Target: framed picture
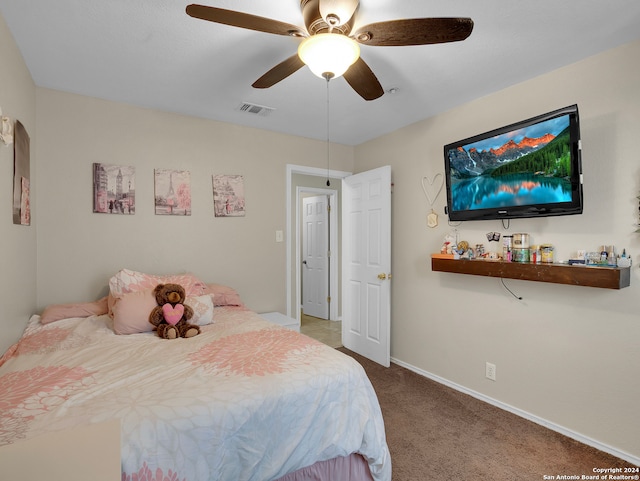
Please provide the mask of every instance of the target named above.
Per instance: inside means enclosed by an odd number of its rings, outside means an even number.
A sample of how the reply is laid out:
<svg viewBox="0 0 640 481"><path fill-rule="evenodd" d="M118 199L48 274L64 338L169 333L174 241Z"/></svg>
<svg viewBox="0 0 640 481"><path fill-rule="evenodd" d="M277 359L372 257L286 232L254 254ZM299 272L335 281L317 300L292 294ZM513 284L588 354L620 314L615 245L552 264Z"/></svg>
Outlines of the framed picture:
<svg viewBox="0 0 640 481"><path fill-rule="evenodd" d="M135 214L135 168L131 166L124 166L100 163L93 163L93 191L94 195L93 208L93 213L101 213L125 215L131 215Z"/></svg>
<svg viewBox="0 0 640 481"><path fill-rule="evenodd" d="M155 215L191 215L191 190L190 171L184 171L164 169L155 169Z"/></svg>
<svg viewBox="0 0 640 481"><path fill-rule="evenodd" d="M13 199L13 224L30 226L30 138L24 126L20 121L16 121L14 131L14 176Z"/></svg>
<svg viewBox="0 0 640 481"><path fill-rule="evenodd" d="M213 175L212 181L213 183L214 213L215 217L240 217L245 216L245 200L243 176L239 175Z"/></svg>
<svg viewBox="0 0 640 481"><path fill-rule="evenodd" d="M31 220L30 211L30 181L28 178L22 177L21 180L22 191L21 196L20 219L21 218L20 225L30 225L30 218Z"/></svg>

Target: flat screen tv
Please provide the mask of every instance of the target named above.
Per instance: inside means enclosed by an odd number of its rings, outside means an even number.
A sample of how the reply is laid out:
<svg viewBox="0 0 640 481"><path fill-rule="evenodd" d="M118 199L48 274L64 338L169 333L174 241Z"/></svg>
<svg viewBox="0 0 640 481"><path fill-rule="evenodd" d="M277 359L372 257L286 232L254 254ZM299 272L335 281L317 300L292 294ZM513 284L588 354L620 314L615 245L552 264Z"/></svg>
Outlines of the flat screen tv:
<svg viewBox="0 0 640 481"><path fill-rule="evenodd" d="M581 151L578 106L573 105L443 146L447 197L447 213L451 221L523 218L577 214L582 213L583 205Z"/></svg>

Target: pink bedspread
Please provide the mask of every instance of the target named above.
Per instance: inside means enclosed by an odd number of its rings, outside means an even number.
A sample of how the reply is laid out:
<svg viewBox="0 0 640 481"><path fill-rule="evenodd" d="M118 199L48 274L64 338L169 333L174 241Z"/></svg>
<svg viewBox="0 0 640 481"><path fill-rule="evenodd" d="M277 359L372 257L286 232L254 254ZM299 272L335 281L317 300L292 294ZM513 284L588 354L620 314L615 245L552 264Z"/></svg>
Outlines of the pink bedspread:
<svg viewBox="0 0 640 481"><path fill-rule="evenodd" d="M67 319L43 326L36 315L31 319L22 339L0 359L0 445L80 425L118 418L122 424L122 481L141 479L257 481L273 480L317 462L357 453L363 456L375 481L391 481L391 466L380 409L372 387L361 366L350 357L298 333L266 322L253 312L242 308L216 308L214 324L202 328L202 334L190 339L162 340L152 333L115 336L108 315Z"/></svg>

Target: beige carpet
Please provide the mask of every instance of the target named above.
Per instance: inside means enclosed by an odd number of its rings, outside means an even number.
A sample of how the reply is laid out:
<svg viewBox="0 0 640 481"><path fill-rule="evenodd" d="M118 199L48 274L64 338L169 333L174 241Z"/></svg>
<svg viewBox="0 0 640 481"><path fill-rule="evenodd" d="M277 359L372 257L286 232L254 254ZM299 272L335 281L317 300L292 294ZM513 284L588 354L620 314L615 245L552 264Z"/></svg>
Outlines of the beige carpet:
<svg viewBox="0 0 640 481"><path fill-rule="evenodd" d="M340 351L352 356L363 365L377 393L385 421L387 440L391 454L393 469L393 481L465 481L470 480L505 481L541 481L545 479L590 479L582 476L594 476L593 468L628 467L633 465L467 395L447 387L394 364L387 369L341 347Z"/></svg>

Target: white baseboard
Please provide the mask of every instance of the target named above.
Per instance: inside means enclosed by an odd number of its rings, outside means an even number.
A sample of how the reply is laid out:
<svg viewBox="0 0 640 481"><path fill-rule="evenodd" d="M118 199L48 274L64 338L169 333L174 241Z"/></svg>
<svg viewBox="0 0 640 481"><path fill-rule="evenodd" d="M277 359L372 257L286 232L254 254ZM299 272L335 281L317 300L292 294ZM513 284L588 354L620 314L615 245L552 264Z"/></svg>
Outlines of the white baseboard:
<svg viewBox="0 0 640 481"><path fill-rule="evenodd" d="M640 457L635 456L607 445L588 437L525 411L502 402L452 382L446 379L423 370L397 359L392 357L391 362L432 380L458 391L469 395L475 398L521 417L587 445L617 457L635 465L640 466Z"/></svg>

